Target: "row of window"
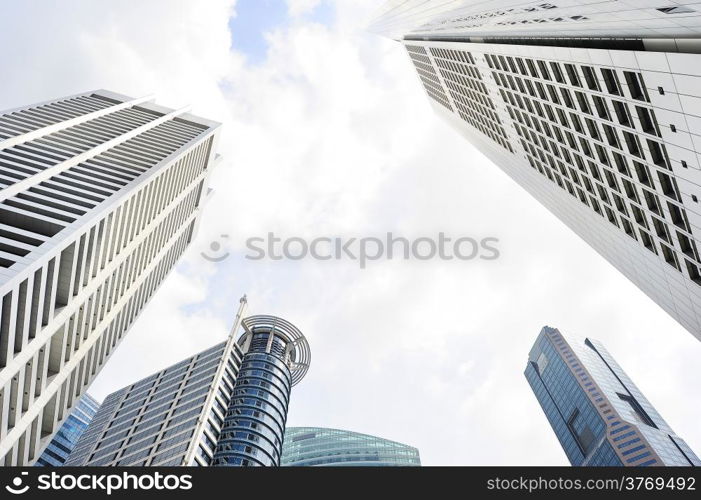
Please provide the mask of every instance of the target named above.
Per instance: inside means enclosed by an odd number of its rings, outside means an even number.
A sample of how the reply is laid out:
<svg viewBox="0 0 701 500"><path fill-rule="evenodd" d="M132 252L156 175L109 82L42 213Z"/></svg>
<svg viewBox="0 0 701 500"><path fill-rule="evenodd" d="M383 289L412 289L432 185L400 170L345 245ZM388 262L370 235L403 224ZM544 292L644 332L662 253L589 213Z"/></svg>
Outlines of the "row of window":
<svg viewBox="0 0 701 500"><path fill-rule="evenodd" d="M635 239L639 238L643 245L652 252L661 253L666 262L682 272L681 262L685 262L689 277L697 281L699 256L685 214L675 179L667 172L668 161L655 161L657 180L653 178L642 154L636 136L623 131L632 158L637 183L629 182L632 176L625 153L606 148L606 144L593 143L589 140L602 141L595 121L584 118L589 134L585 134L579 117L571 112L568 117L559 107L556 114L551 112L544 113L527 106L528 99L513 99L510 91L502 90L509 105L508 110L515 123L515 128L523 140L529 162L535 169ZM656 142L647 140L654 157L665 159L666 155ZM617 135L615 129L608 128L608 147L612 146ZM697 262L681 261L673 249L676 245L686 257ZM668 202L663 206L654 190L658 191L675 202ZM559 125L572 127L561 132ZM672 230L670 224L664 219L669 219L677 230ZM549 122L538 118L548 116ZM633 151L630 144L637 144ZM584 162L580 153L588 160ZM566 168L563 159L570 166ZM654 121L654 112L650 119Z"/></svg>
<svg viewBox="0 0 701 500"><path fill-rule="evenodd" d="M96 94L91 94L65 99L0 115L0 140L24 134L68 120L99 111L118 104L118 102Z"/></svg>
<svg viewBox="0 0 701 500"><path fill-rule="evenodd" d="M435 61L461 118L466 121L506 149L512 153L511 146L500 119L496 112L494 104L484 83L480 72L473 57L469 52L431 47L429 50Z"/></svg>

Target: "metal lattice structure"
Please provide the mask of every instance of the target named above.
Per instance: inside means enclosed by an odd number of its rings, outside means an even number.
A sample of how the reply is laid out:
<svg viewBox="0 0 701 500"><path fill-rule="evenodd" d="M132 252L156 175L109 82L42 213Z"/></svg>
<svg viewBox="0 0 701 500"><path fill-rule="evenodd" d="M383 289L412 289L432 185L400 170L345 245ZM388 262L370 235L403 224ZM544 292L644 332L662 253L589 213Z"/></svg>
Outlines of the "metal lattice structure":
<svg viewBox="0 0 701 500"><path fill-rule="evenodd" d="M284 338L287 342L286 361L292 375L292 384L293 386L300 382L306 374L309 368L311 360L311 351L307 340L301 331L290 322L276 316L264 315L258 315L245 318L242 323L246 333L239 340L239 345L243 346L254 332L266 331Z"/></svg>

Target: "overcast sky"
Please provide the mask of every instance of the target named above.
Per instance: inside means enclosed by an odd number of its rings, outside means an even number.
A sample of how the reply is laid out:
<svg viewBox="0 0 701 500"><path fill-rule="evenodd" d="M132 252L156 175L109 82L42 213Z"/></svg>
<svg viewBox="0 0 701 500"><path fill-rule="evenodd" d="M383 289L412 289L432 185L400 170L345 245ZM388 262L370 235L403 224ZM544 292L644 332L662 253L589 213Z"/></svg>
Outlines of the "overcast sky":
<svg viewBox="0 0 701 500"><path fill-rule="evenodd" d="M601 340L678 434L699 453L701 444L698 362L701 358L701 344L453 130L433 114L401 45L362 31L380 0L245 0L233 1L149 0L105 2L67 0L60 2L22 1L4 5L0 14L0 45L4 47L0 95L0 110L98 88L137 96L155 92L158 102L174 108L190 103L195 113L224 123L219 149L224 159L213 178L214 195L206 209L199 234L89 390L97 399L226 338L240 295L248 293L251 313L281 315L304 331L312 348L312 365L306 378L294 389L288 425L335 427L373 434L418 446L424 464L567 465L567 460L523 375L528 352L543 324ZM245 239L274 232L281 237L334 237L379 236L389 232L410 238L438 235L499 238L500 259L493 261L376 261L362 271L354 261L246 261ZM230 256L217 264L203 259L202 253ZM215 240L224 246L215 254L209 247Z"/></svg>

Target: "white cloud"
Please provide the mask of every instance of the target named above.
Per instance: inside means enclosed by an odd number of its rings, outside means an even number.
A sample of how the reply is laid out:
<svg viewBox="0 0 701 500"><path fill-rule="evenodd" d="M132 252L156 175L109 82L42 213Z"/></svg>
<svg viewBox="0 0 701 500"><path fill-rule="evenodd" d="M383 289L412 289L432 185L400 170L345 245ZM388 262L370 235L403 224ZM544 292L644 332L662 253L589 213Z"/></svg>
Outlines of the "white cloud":
<svg viewBox="0 0 701 500"><path fill-rule="evenodd" d="M321 3L321 0L286 0L288 6L288 10L289 14L293 17L297 17L311 12Z"/></svg>
<svg viewBox="0 0 701 500"><path fill-rule="evenodd" d="M697 450L701 449L698 408L688 396L698 390L694 369L701 345L563 225L434 115L399 45L364 33L359 29L378 3L371 0L338 0L339 21L331 27L299 21L271 32L268 60L254 67L245 66L241 54L231 53L227 19L234 2L162 2L72 3L73 8L38 2L16 3L0 23L0 42L7 48L0 88L0 109L100 87L131 94L157 93L160 103L175 106L192 103L194 112L225 123L219 148L226 159L215 175L216 194L207 209L197 241L159 291L90 391L101 396L224 338L240 295L247 291L254 313L278 314L297 324L309 337L314 359L308 376L294 391L289 425L323 425L367 432L417 445L426 464L565 464L565 458L522 374L530 346L544 323L602 340L678 433ZM274 231L282 236L302 235L435 234L441 230L454 235L499 236L502 258L495 262L373 263L363 272L354 263L304 262L253 262L242 259L244 238ZM232 257L216 266L198 255L226 232ZM314 2L290 2L290 12L302 12Z"/></svg>

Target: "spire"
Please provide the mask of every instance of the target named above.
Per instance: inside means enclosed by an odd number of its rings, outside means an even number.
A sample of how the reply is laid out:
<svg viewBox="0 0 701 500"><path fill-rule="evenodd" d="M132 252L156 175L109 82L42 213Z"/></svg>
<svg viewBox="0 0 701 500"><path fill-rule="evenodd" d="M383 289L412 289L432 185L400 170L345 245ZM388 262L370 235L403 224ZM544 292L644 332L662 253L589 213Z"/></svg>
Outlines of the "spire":
<svg viewBox="0 0 701 500"><path fill-rule="evenodd" d="M236 335L240 327L242 319L244 316L245 311L248 305L247 300L247 295L245 294L239 299L239 305L234 322L233 323L230 333L230 337L235 338Z"/></svg>

